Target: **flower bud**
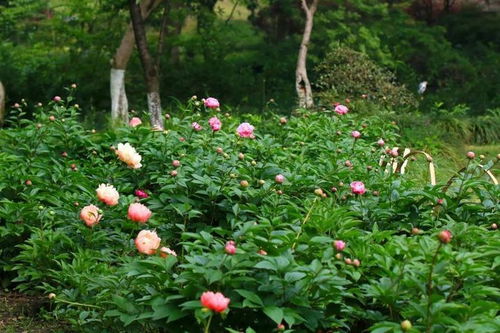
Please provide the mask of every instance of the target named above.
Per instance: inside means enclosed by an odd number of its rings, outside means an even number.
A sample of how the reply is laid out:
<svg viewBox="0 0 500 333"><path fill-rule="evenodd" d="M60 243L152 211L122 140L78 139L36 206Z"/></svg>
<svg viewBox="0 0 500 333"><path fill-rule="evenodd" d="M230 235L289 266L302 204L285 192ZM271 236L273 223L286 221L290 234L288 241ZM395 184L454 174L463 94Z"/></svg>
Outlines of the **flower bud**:
<svg viewBox="0 0 500 333"><path fill-rule="evenodd" d="M176 167L180 167L181 163L179 160L173 160L172 162L172 166Z"/></svg>
<svg viewBox="0 0 500 333"><path fill-rule="evenodd" d="M438 237L443 244L446 244L451 242L452 237L453 237L451 232L448 230L442 230L438 235Z"/></svg>
<svg viewBox="0 0 500 333"><path fill-rule="evenodd" d="M410 331L408 330L412 329L412 323L408 320L403 320L405 321L401 322L401 327L403 331Z"/></svg>
<svg viewBox="0 0 500 333"><path fill-rule="evenodd" d="M249 185L248 181L244 180L240 181L241 188L242 187L244 187L245 188L249 186Z"/></svg>
<svg viewBox="0 0 500 333"><path fill-rule="evenodd" d="M473 159L475 158L475 153L471 151L470 151L468 152L467 152L466 156L467 158L472 160Z"/></svg>
<svg viewBox="0 0 500 333"><path fill-rule="evenodd" d="M48 296L49 299L53 299L56 298L56 294L54 293L50 293Z"/></svg>
<svg viewBox="0 0 500 333"><path fill-rule="evenodd" d="M419 235L421 232L422 231L418 228L414 227L413 229L412 227L411 233L414 235Z"/></svg>
<svg viewBox="0 0 500 333"><path fill-rule="evenodd" d="M178 174L179 173L175 170L172 170L170 173L170 174L172 177L176 177Z"/></svg>

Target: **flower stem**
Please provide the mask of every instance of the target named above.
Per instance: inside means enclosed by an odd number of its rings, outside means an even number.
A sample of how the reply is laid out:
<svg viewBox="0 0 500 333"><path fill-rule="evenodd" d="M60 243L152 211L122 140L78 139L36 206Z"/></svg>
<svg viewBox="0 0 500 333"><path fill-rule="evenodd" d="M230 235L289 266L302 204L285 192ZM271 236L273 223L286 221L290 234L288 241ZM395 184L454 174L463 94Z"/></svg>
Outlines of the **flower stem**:
<svg viewBox="0 0 500 333"><path fill-rule="evenodd" d="M204 330L204 333L208 333L210 332L209 327L210 329L211 322L213 315L214 314L211 314L207 323Z"/></svg>
<svg viewBox="0 0 500 333"><path fill-rule="evenodd" d="M432 324L430 310L432 303L432 288L433 290L432 279L433 271L435 266L438 254L442 246L442 243L440 242L432 259L432 260L429 272L427 284L427 299L428 297L426 316L426 333L430 333L431 331Z"/></svg>

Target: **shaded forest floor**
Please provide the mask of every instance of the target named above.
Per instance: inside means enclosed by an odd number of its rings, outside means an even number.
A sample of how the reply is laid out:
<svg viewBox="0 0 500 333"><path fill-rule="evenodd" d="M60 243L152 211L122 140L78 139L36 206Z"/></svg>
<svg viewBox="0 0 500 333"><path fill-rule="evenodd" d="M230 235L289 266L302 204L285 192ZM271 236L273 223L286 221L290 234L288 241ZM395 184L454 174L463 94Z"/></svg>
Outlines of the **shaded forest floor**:
<svg viewBox="0 0 500 333"><path fill-rule="evenodd" d="M40 314L45 309L49 309L49 303L47 297L25 295L13 292L8 292L0 291L0 332L5 333L25 333L71 332L70 327L63 323L52 320L43 319Z"/></svg>

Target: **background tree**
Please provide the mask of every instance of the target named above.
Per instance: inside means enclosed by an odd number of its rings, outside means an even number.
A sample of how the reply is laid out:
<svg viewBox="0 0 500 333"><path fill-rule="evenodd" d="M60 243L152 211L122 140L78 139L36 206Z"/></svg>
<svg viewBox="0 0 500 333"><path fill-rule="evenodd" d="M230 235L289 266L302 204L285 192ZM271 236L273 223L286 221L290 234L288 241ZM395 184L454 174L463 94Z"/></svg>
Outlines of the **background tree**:
<svg viewBox="0 0 500 333"><path fill-rule="evenodd" d="M143 72L147 89L147 98L148 108L151 119L151 125L159 129L163 129L163 119L161 115L160 83L157 63L154 60L149 51L143 17L140 6L137 4L136 0L129 0L130 13L135 37L136 44L143 69Z"/></svg>
<svg viewBox="0 0 500 333"><path fill-rule="evenodd" d="M313 106L313 98L311 84L308 77L306 64L308 48L309 43L313 26L314 15L317 10L318 0L313 0L310 6L307 4L307 0L301 0L302 8L306 16L305 26L299 51L296 69L296 79L295 83L299 107L309 108Z"/></svg>
<svg viewBox="0 0 500 333"><path fill-rule="evenodd" d="M128 101L125 86L125 79L126 69L135 45L134 32L132 24L130 22L121 40L120 46L117 49L112 59L110 75L111 116L114 122L119 120L127 124L128 120ZM163 0L145 0L140 3L141 12L143 16L143 20L147 19L151 13Z"/></svg>

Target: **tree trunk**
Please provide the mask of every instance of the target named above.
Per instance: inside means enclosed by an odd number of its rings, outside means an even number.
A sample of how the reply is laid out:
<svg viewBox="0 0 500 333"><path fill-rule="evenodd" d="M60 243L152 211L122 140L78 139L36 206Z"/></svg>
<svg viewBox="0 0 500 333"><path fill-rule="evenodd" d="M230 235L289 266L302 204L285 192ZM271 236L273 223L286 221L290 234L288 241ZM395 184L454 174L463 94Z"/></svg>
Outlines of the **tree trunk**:
<svg viewBox="0 0 500 333"><path fill-rule="evenodd" d="M125 88L125 77L127 65L134 49L135 44L134 31L131 23L129 24L120 44L113 57L112 62L112 67L110 73L111 114L113 122L119 122L128 123L128 101ZM145 20L151 13L163 0L146 0L141 3L140 7L143 19Z"/></svg>
<svg viewBox="0 0 500 333"><path fill-rule="evenodd" d="M147 89L148 103L148 107L151 119L151 124L154 128L163 129L163 119L161 116L161 103L159 89L160 85L158 71L154 59L152 58L148 48L144 23L142 18L141 11L135 0L129 0L130 11L136 44L143 69Z"/></svg>
<svg viewBox="0 0 500 333"><path fill-rule="evenodd" d="M313 26L313 19L317 8L318 0L314 0L309 8L306 1L307 0L302 0L302 8L306 15L306 22L302 40L299 51L296 72L296 89L299 107L308 108L314 106L311 85L308 78L306 65L308 46Z"/></svg>
<svg viewBox="0 0 500 333"><path fill-rule="evenodd" d="M0 80L0 127L3 126L4 119L5 113L5 91L2 83Z"/></svg>

